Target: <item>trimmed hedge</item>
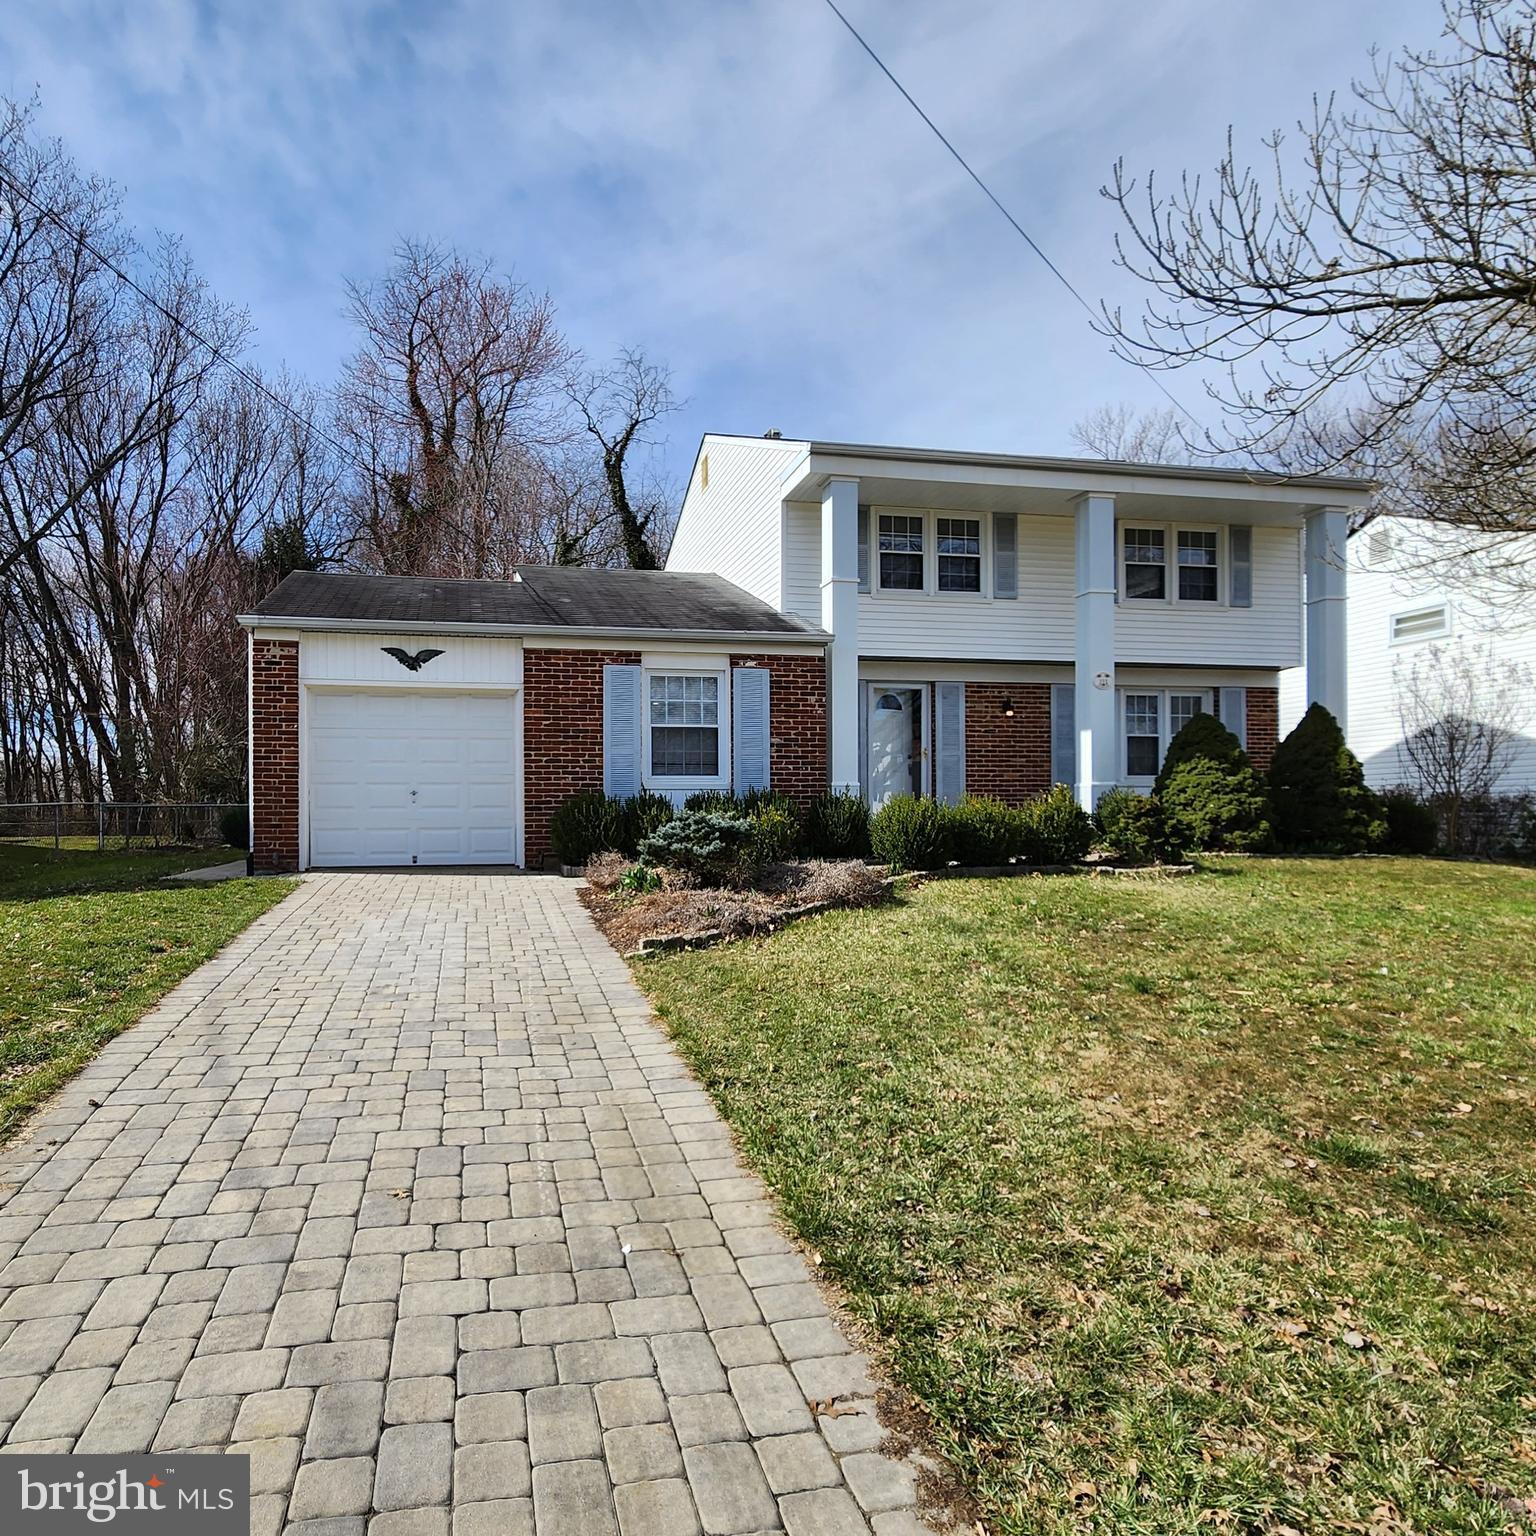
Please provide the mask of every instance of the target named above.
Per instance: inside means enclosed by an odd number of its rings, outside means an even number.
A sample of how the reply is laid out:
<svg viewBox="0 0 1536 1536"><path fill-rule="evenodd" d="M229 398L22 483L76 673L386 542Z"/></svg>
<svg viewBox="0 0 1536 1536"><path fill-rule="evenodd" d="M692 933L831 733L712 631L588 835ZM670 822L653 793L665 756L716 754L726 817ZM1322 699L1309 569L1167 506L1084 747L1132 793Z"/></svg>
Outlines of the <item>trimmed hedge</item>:
<svg viewBox="0 0 1536 1536"><path fill-rule="evenodd" d="M1019 853L1023 840L1023 830L1018 812L997 799L966 794L948 813L951 857L961 865L979 867L1003 865Z"/></svg>
<svg viewBox="0 0 1536 1536"><path fill-rule="evenodd" d="M610 851L627 852L625 801L605 795L600 789L578 792L561 803L550 817L550 840L563 866L584 865L594 854Z"/></svg>
<svg viewBox="0 0 1536 1536"><path fill-rule="evenodd" d="M889 865L894 872L936 869L950 861L950 809L934 800L901 793L889 799L870 819L870 840L875 857Z"/></svg>
<svg viewBox="0 0 1536 1536"><path fill-rule="evenodd" d="M1182 860L1183 850L1167 826L1160 804L1155 796L1141 794L1129 789L1117 788L1104 795L1095 813L1099 846L1114 857L1133 863L1176 863Z"/></svg>
<svg viewBox="0 0 1536 1536"><path fill-rule="evenodd" d="M1386 791L1381 797L1385 826L1384 850L1392 853L1423 856L1435 853L1439 842L1439 819L1433 807L1423 802L1409 789L1397 788Z"/></svg>
<svg viewBox="0 0 1536 1536"><path fill-rule="evenodd" d="M867 858L871 853L869 808L862 795L840 792L823 794L811 802L805 818L805 839L808 852L813 858L835 860Z"/></svg>
<svg viewBox="0 0 1536 1536"><path fill-rule="evenodd" d="M218 825L223 842L231 847L248 851L250 847L249 809L247 805L237 805L227 809L220 815Z"/></svg>

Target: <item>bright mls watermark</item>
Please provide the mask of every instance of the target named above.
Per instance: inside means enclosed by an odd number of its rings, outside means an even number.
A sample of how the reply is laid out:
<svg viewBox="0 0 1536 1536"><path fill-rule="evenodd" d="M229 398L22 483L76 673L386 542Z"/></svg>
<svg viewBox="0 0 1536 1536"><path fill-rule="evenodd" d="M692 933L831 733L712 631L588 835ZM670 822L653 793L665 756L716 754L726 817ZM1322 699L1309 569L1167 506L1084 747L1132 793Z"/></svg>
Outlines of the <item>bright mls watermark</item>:
<svg viewBox="0 0 1536 1536"><path fill-rule="evenodd" d="M0 1468L0 1531L19 1536L68 1536L73 1533L109 1528L117 1536L250 1536L249 1457L242 1455L107 1456L60 1454L5 1458Z"/></svg>

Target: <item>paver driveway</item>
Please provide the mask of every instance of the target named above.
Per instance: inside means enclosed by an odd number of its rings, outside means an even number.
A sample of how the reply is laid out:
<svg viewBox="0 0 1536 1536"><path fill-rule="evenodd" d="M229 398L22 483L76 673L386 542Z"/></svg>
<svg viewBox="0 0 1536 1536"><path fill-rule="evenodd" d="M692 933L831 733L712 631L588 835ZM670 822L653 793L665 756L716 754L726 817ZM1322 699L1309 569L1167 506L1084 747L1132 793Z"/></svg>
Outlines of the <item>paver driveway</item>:
<svg viewBox="0 0 1536 1536"><path fill-rule="evenodd" d="M777 1228L760 1184L742 1174L723 1124L655 1026L625 967L590 923L570 883L541 876L330 874L312 877L102 1053L23 1142L0 1157L0 1422L8 1451L238 1450L251 1455L255 1536L447 1536L622 1536L784 1531L796 1536L917 1533L911 1468L880 1454L870 1377Z"/></svg>

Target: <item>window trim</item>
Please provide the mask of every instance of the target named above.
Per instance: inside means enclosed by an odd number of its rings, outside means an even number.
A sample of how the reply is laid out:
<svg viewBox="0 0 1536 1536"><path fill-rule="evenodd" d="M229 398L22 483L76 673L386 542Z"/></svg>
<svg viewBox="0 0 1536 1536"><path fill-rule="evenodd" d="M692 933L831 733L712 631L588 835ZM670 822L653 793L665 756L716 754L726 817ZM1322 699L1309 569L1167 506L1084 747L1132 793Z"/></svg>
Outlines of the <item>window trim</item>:
<svg viewBox="0 0 1536 1536"><path fill-rule="evenodd" d="M1133 611L1140 607L1175 606L1195 611L1225 610L1230 607L1230 544L1227 525L1187 521L1171 522L1128 518L1115 523L1117 600ZM1129 596L1126 572L1125 533L1132 529L1158 531L1164 534L1165 593L1161 599ZM1180 533L1214 534L1216 538L1216 596L1214 600L1180 598L1179 591L1178 537Z"/></svg>
<svg viewBox="0 0 1536 1536"><path fill-rule="evenodd" d="M702 790L729 789L732 783L730 671L728 662L709 661L685 665L660 661L642 664L641 711L642 744L641 786L659 793L686 795ZM653 727L650 717L650 683L654 677L710 677L717 680L717 728L719 744L719 772L714 775L673 776L655 774L652 764L652 745Z"/></svg>
<svg viewBox="0 0 1536 1536"><path fill-rule="evenodd" d="M883 506L873 503L869 507L870 590L860 595L878 598L938 598L970 602L993 602L992 514L988 512L940 508L918 508ZM978 522L980 538L980 587L976 592L939 589L938 581L937 520L942 517ZM923 584L921 588L887 587L881 580L879 537L881 517L912 517L921 520L923 532ZM1015 555L1018 568L1022 573L1022 532Z"/></svg>
<svg viewBox="0 0 1536 1536"><path fill-rule="evenodd" d="M1218 688L1203 686L1176 685L1172 686L1132 686L1116 688L1117 764L1120 783L1131 788L1145 788L1153 785L1164 761L1173 736L1171 701L1173 697L1201 696L1204 711L1216 716ZM1159 729L1158 770L1149 775L1131 775L1128 765L1128 735L1125 700L1128 695L1157 697L1159 701Z"/></svg>
<svg viewBox="0 0 1536 1536"><path fill-rule="evenodd" d="M1389 615L1388 624L1388 644L1393 647L1404 647L1448 638L1452 632L1452 609L1448 600L1399 610ZM1438 613L1440 617L1439 627L1433 630L1405 635L1398 634L1398 626L1401 621L1423 618Z"/></svg>

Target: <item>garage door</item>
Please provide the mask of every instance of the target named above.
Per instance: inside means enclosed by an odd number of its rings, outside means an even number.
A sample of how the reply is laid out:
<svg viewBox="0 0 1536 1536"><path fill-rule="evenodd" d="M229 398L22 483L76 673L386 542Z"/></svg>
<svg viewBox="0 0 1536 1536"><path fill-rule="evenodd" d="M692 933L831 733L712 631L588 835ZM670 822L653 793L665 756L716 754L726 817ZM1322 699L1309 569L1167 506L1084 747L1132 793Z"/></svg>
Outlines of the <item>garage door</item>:
<svg viewBox="0 0 1536 1536"><path fill-rule="evenodd" d="M307 719L310 863L317 866L512 863L515 846L516 771L512 698L506 695L395 691L354 692L314 690L308 698Z"/></svg>

